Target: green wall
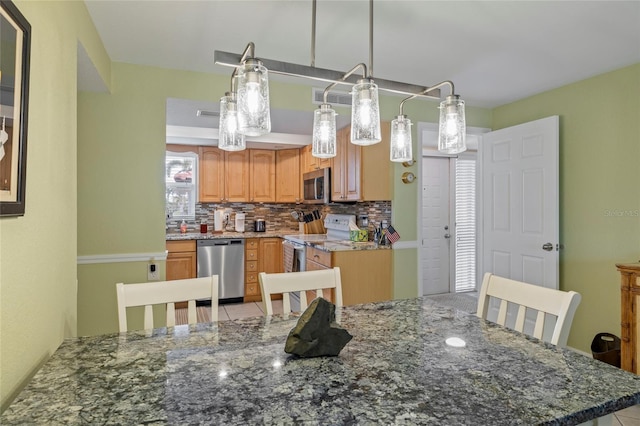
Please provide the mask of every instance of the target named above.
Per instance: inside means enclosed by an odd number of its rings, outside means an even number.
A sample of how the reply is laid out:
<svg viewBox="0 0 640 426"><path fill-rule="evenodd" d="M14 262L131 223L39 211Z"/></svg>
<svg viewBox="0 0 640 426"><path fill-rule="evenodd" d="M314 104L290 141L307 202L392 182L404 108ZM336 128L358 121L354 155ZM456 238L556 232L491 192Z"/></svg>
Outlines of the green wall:
<svg viewBox="0 0 640 426"><path fill-rule="evenodd" d="M592 337L599 332L610 332L620 336L620 279L614 263L638 261L640 257L640 134L640 64L631 66L559 88L495 109L492 128L497 129L553 115L560 115L560 225L561 241L564 245L560 258L560 287L564 290L573 290L582 294L582 300L574 320L568 345L589 353Z"/></svg>
<svg viewBox="0 0 640 426"><path fill-rule="evenodd" d="M26 214L22 217L0 219L0 398L3 410L40 366L56 349L64 338L76 335L77 314L76 293L77 220L76 113L76 61L78 42L82 43L92 59L101 64L100 75L108 77L110 73L108 59L83 2L57 2L13 1L32 27L26 185Z"/></svg>

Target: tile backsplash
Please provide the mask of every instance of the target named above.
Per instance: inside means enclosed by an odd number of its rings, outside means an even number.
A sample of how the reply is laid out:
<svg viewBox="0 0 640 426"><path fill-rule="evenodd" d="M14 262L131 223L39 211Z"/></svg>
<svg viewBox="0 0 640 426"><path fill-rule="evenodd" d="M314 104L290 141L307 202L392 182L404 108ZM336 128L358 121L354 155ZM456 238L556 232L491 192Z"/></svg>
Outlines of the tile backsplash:
<svg viewBox="0 0 640 426"><path fill-rule="evenodd" d="M230 222L227 229L233 230L235 219L235 213L241 212L246 214L245 225L245 231L250 232L254 230L255 219L265 219L268 232L298 233L300 223L290 214L294 211L302 211L307 214L315 210L320 210L323 217L328 213L341 214L355 214L359 225L361 225L360 216L368 216L368 227L371 236L374 227L384 220L391 224L391 201L371 201L351 204L308 205L300 204L284 204L220 203L196 203L196 221L187 221L187 232L199 232L201 223L207 222L209 230L213 229L214 213L216 209L226 209L230 214ZM178 233L182 220L172 219L167 219L167 233Z"/></svg>

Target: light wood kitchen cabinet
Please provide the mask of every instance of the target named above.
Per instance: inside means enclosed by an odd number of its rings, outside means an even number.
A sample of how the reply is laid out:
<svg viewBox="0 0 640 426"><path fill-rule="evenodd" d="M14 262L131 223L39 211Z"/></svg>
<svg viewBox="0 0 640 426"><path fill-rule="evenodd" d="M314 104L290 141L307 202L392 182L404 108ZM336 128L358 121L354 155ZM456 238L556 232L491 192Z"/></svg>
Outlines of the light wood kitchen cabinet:
<svg viewBox="0 0 640 426"><path fill-rule="evenodd" d="M166 280L173 280L197 278L196 244L196 240L180 240L178 241L166 241L167 256L166 265ZM187 302L180 302L175 305L176 308L187 308Z"/></svg>
<svg viewBox="0 0 640 426"><path fill-rule="evenodd" d="M282 253L282 238L260 238L259 241L260 248L259 255L259 262L258 266L260 272L273 273L278 273L283 272Z"/></svg>
<svg viewBox="0 0 640 426"><path fill-rule="evenodd" d="M196 249L195 240L181 240L177 241L166 241L166 248L168 252L166 263L166 280L172 280L194 278L197 276L196 254Z"/></svg>
<svg viewBox="0 0 640 426"><path fill-rule="evenodd" d="M258 261L259 257L258 253L259 249L259 243L257 238L245 239L245 287L244 302L261 301L261 293L258 278Z"/></svg>
<svg viewBox="0 0 640 426"><path fill-rule="evenodd" d="M312 145L310 144L300 149L301 163L301 173L311 172L319 169L324 168L331 167L331 158L317 158L312 156Z"/></svg>
<svg viewBox="0 0 640 426"><path fill-rule="evenodd" d="M214 147L199 147L199 202L226 202L249 201L249 154L248 150L232 152L227 152Z"/></svg>
<svg viewBox="0 0 640 426"><path fill-rule="evenodd" d="M315 270L334 267L339 267L341 271L342 292L344 305L349 305L391 300L393 295L391 271L392 257L392 250L388 249L368 250L351 250L326 252L312 247L306 247L306 270Z"/></svg>
<svg viewBox="0 0 640 426"><path fill-rule="evenodd" d="M281 238L251 238L245 240L245 289L244 302L256 302L262 300L260 286L258 276L258 272L274 273L283 272L282 263L282 242Z"/></svg>
<svg viewBox="0 0 640 426"><path fill-rule="evenodd" d="M224 201L225 197L225 164L224 151L214 147L199 147L199 183L199 201L204 202L217 202Z"/></svg>
<svg viewBox="0 0 640 426"><path fill-rule="evenodd" d="M272 150L259 150L249 149L250 169L249 174L250 178L249 183L249 202L274 202L276 198L276 152Z"/></svg>
<svg viewBox="0 0 640 426"><path fill-rule="evenodd" d="M332 162L332 201L337 202L368 201L391 200L392 196L392 164L389 160L390 136L390 122L381 122L381 128L382 142L368 146L360 146L350 143L350 126L345 127L337 132L337 150Z"/></svg>
<svg viewBox="0 0 640 426"><path fill-rule="evenodd" d="M640 314L638 311L640 308L640 263L622 264L615 264L621 276L621 368L636 374L640 374Z"/></svg>
<svg viewBox="0 0 640 426"><path fill-rule="evenodd" d="M287 150L280 150L276 151L276 202L283 203L297 203L301 201L301 175L300 168L301 158L299 149L289 149Z"/></svg>
<svg viewBox="0 0 640 426"><path fill-rule="evenodd" d="M357 201L361 200L360 186L361 182L361 155L362 147L354 144L350 143L350 127L346 127L337 131L337 138L336 155L333 159L332 163L331 176L332 193L331 198L333 202Z"/></svg>
<svg viewBox="0 0 640 426"><path fill-rule="evenodd" d="M245 150L241 151L231 151L225 152L225 202L240 202L249 200L249 181L250 171L249 160L250 150Z"/></svg>

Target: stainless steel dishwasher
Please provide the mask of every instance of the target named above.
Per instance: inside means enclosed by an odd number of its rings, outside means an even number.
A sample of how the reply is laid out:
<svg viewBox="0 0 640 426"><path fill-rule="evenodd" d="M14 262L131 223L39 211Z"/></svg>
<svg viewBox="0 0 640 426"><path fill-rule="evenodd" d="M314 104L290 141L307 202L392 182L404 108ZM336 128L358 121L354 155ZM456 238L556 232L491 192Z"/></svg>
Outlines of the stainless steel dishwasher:
<svg viewBox="0 0 640 426"><path fill-rule="evenodd" d="M241 302L244 295L244 239L213 239L209 240L197 240L197 277L207 277L213 275L218 275L219 279L219 298L221 303Z"/></svg>

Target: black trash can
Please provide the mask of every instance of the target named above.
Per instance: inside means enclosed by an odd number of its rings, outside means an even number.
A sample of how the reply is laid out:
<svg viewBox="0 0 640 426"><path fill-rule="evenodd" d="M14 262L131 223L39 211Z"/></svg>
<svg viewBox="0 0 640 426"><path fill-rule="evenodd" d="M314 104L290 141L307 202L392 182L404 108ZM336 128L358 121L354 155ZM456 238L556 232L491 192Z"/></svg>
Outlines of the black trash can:
<svg viewBox="0 0 640 426"><path fill-rule="evenodd" d="M614 366L620 368L621 364L621 342L620 338L610 333L598 333L594 338L591 345L591 349L593 358Z"/></svg>

